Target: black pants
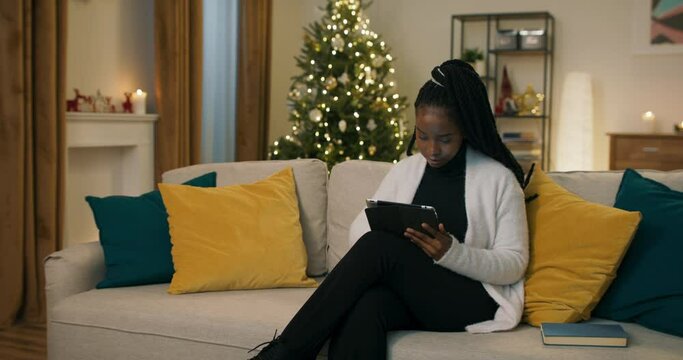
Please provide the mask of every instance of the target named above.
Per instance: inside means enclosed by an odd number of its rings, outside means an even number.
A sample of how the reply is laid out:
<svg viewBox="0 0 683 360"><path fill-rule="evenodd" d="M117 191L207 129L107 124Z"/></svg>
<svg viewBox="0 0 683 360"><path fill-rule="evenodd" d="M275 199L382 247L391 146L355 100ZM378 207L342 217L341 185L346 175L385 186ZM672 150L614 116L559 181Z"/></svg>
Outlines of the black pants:
<svg viewBox="0 0 683 360"><path fill-rule="evenodd" d="M387 332L393 330L462 331L466 325L492 319L498 306L486 292L481 283L453 272L435 264L422 250L407 239L380 232L370 231L360 238L288 324L281 336L283 343L301 359L314 359L326 340L331 337L330 347L328 355L330 359L386 359Z"/></svg>

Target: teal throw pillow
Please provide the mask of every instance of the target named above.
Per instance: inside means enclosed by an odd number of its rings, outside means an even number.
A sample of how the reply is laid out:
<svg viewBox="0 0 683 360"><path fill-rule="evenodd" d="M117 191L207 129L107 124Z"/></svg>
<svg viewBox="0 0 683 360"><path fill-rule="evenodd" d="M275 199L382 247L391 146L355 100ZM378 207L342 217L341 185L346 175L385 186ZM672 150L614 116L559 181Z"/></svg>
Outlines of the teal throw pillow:
<svg viewBox="0 0 683 360"><path fill-rule="evenodd" d="M642 219L631 245L618 270L616 278L593 312L595 316L621 321L635 322L652 329L677 335L683 337L683 282L679 279L683 271L683 233L681 225L683 218L683 192L675 191L656 181L644 177L629 168L624 173L616 198L615 207L630 211L641 211Z"/></svg>
<svg viewBox="0 0 683 360"><path fill-rule="evenodd" d="M97 284L97 288L107 288L170 282L174 273L169 232L168 217L160 192L155 190L136 197L126 196L117 196L99 197L89 196L85 197L93 212L96 224L99 230L100 240L104 253L106 272L105 279ZM216 187L216 173L212 172L187 181L183 184L201 187Z"/></svg>

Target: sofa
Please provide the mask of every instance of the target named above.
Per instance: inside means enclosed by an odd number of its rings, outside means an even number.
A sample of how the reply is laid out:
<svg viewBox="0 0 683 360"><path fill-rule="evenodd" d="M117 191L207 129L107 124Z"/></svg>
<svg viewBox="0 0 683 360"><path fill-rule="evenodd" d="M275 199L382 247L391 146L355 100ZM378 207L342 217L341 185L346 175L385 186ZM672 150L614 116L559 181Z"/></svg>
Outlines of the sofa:
<svg viewBox="0 0 683 360"><path fill-rule="evenodd" d="M246 352L257 344L272 338L275 330L281 330L314 290L310 288L289 288L212 292L178 295L167 294L168 283L96 290L94 285L104 277L105 267L101 246L96 242L75 245L51 254L45 261L48 320L48 358L52 360L105 359L246 359L255 354ZM392 164L359 160L348 161L337 165L329 173L324 162L310 159L266 161L196 165L165 172L163 182L179 183L210 171L217 171L217 186L253 182L286 167L293 168L304 240L308 258L308 274L321 281L325 272L334 267L348 249L347 235L349 226L355 216L364 206L364 199L372 195ZM630 338L628 348L544 346L538 328L522 324L512 331L488 334L448 333L413 331L397 331L389 334L389 358L398 360L431 359L639 359L683 359L683 338L654 331L633 323L622 323ZM603 172L574 172L549 174L558 184L588 200L608 205L613 204L622 171ZM683 190L683 171L643 171L642 173L679 191ZM589 321L611 323L607 320L593 319ZM324 347L318 358L326 358Z"/></svg>

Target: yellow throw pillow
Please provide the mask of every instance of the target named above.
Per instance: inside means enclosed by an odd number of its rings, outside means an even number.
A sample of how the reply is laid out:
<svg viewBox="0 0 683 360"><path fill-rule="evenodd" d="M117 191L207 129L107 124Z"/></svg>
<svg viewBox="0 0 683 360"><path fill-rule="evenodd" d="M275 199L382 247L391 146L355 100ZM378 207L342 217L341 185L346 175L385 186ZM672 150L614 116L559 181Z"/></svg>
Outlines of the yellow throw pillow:
<svg viewBox="0 0 683 360"><path fill-rule="evenodd" d="M168 292L172 294L211 291L284 287L316 287L316 282L306 276L307 257L299 217L299 212L292 168L288 168L256 183L212 188L201 188L184 185L158 184L169 215L169 224L172 246L172 255L175 271Z"/></svg>
<svg viewBox="0 0 683 360"><path fill-rule="evenodd" d="M537 198L526 205L530 239L530 260L525 279L525 297L524 320L535 327L544 322L573 322L589 319L591 312L614 279L619 265L635 233L641 217L639 212L630 212L586 201L553 182L545 173L537 169L525 191L527 197L538 193Z"/></svg>

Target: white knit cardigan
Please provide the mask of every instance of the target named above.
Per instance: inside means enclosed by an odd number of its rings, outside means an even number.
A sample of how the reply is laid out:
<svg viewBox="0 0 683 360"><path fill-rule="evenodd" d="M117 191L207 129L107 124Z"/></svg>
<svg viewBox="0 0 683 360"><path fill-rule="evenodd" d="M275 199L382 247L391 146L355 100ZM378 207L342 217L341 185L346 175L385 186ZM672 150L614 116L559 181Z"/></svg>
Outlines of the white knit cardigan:
<svg viewBox="0 0 683 360"><path fill-rule="evenodd" d="M466 156L465 200L468 225L463 244L454 239L451 247L441 259L434 263L457 273L481 282L487 292L499 305L493 320L472 324L466 327L467 331L473 333L485 333L513 329L520 321L522 315L524 302L524 286L523 279L528 261L528 232L523 191L512 172L498 162L469 147ZM423 175L426 165L426 159L419 153L397 163L384 178L373 198L391 201L408 203L412 202ZM349 241L351 246L370 229L363 210L350 226Z"/></svg>

